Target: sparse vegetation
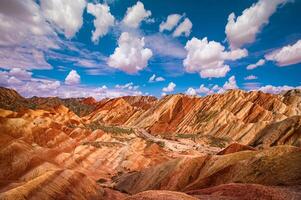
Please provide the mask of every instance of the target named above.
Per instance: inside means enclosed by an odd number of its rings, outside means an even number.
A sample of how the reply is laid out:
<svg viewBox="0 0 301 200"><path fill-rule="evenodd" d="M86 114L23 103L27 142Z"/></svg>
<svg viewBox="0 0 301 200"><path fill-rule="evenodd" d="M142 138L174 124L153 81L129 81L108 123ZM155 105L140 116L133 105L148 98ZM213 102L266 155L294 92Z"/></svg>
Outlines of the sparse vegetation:
<svg viewBox="0 0 301 200"><path fill-rule="evenodd" d="M190 139L194 141L200 136L196 134L177 134L176 137L179 138L186 139Z"/></svg>
<svg viewBox="0 0 301 200"><path fill-rule="evenodd" d="M186 139L190 139L194 141L194 143L197 139L201 140L205 140L210 146L223 148L227 146L227 145L230 141L230 139L229 138L217 137L210 135L201 135L200 133L197 133L193 134L177 134L176 137L179 138Z"/></svg>
<svg viewBox="0 0 301 200"><path fill-rule="evenodd" d="M201 138L199 139L203 138L207 140L210 146L216 147L225 148L230 141L230 139L221 137L217 137L210 135L204 135L199 137Z"/></svg>
<svg viewBox="0 0 301 200"><path fill-rule="evenodd" d="M96 148L100 148L106 146L104 147L109 147L120 146L124 144L117 142L110 142L94 141L88 141L90 142L85 142L81 144L84 145L90 145Z"/></svg>
<svg viewBox="0 0 301 200"><path fill-rule="evenodd" d="M152 145L152 144L156 144L160 146L162 148L166 147L165 146L165 142L163 141L159 141L149 140L150 139L146 140L146 148Z"/></svg>
<svg viewBox="0 0 301 200"><path fill-rule="evenodd" d="M103 178L99 178L101 179L97 180L97 183L101 183L99 184L107 182L107 180Z"/></svg>
<svg viewBox="0 0 301 200"><path fill-rule="evenodd" d="M208 122L215 116L220 112L216 111L199 111L196 115L196 123L207 122Z"/></svg>
<svg viewBox="0 0 301 200"><path fill-rule="evenodd" d="M80 101L80 99L72 98L68 99L62 99L63 104L71 110L77 115L79 116L83 116L87 115L92 112L95 108L96 107L95 105L91 105L85 104Z"/></svg>
<svg viewBox="0 0 301 200"><path fill-rule="evenodd" d="M123 128L115 126L110 126L104 125L100 123L97 121L91 123L86 125L86 127L93 131L99 129L104 131L104 132L116 134L129 134L133 133L133 129L129 128Z"/></svg>
<svg viewBox="0 0 301 200"><path fill-rule="evenodd" d="M165 146L165 142L161 141L157 141L156 143L162 148L166 147Z"/></svg>

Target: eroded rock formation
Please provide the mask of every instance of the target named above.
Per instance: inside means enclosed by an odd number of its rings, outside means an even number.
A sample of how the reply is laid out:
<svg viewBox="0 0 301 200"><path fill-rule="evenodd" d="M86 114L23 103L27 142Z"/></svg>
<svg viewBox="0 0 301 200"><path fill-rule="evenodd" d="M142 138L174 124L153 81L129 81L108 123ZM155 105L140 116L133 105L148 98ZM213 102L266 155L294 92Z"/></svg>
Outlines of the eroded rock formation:
<svg viewBox="0 0 301 200"><path fill-rule="evenodd" d="M185 200L202 199L299 199L301 195L301 151L300 147L301 129L301 96L298 90L289 91L278 95L267 94L260 92L247 92L236 90L204 97L196 97L179 94L167 96L159 100L149 96L122 97L97 101L92 98L61 99L56 97L42 98L38 97L26 98L19 95L16 91L0 87L0 199L102 199L106 200L137 199L181 199Z"/></svg>

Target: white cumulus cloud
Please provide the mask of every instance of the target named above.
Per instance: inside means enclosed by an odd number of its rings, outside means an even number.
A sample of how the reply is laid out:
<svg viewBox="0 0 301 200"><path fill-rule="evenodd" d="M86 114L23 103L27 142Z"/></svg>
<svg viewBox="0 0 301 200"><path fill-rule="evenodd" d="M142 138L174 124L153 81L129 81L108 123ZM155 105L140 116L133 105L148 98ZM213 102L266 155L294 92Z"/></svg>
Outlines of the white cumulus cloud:
<svg viewBox="0 0 301 200"><path fill-rule="evenodd" d="M119 69L128 73L135 73L143 69L147 66L148 61L152 56L153 55L151 50L147 48L144 48L145 44L144 42L144 38L138 38L134 36L127 32L123 32L120 37L118 41L118 46L115 50L113 54L109 57L107 64L111 67Z"/></svg>
<svg viewBox="0 0 301 200"><path fill-rule="evenodd" d="M185 18L183 22L177 27L173 33L173 37L178 37L182 35L183 33L184 35L184 36L188 37L190 35L192 27L193 26L191 21L187 18Z"/></svg>
<svg viewBox="0 0 301 200"><path fill-rule="evenodd" d="M147 10L145 10L144 5L142 2L138 1L136 4L131 7L128 8L126 12L126 14L123 20L123 23L127 26L133 28L138 28L143 20L147 20L151 15L151 11Z"/></svg>
<svg viewBox="0 0 301 200"><path fill-rule="evenodd" d="M98 42L99 38L102 37L108 33L110 27L114 25L115 18L114 17L110 12L110 8L108 5L104 4L99 4L101 3L96 4L88 3L87 8L87 12L95 17L94 22L95 31L92 31L92 41L94 42Z"/></svg>
<svg viewBox="0 0 301 200"><path fill-rule="evenodd" d="M251 43L255 41L257 35L261 30L263 26L269 23L269 19L271 15L275 12L278 6L288 1L289 0L260 0L255 4L254 4L249 8L245 9L242 14L236 18L235 14L231 13L228 18L228 22L225 29L225 32L227 36L227 39L232 49L241 47L245 44Z"/></svg>
<svg viewBox="0 0 301 200"><path fill-rule="evenodd" d="M256 64L251 64L246 67L247 70L251 70L256 68L265 64L265 60L264 59L260 59L260 60L255 63Z"/></svg>
<svg viewBox="0 0 301 200"><path fill-rule="evenodd" d="M299 40L294 44L285 46L280 49L273 51L273 52L266 55L265 56L266 59L271 61L275 61L279 66L285 66L300 63L301 61L301 40Z"/></svg>
<svg viewBox="0 0 301 200"><path fill-rule="evenodd" d="M72 70L71 70L65 79L65 84L70 85L75 85L80 83L80 75L76 72L78 71Z"/></svg>
<svg viewBox="0 0 301 200"><path fill-rule="evenodd" d="M247 49L238 49L231 51L225 51L225 47L218 42L212 41L208 41L206 37L201 40L194 37L186 43L185 49L187 50L187 56L183 62L186 71L191 73L198 72L202 78L220 77L224 77L230 70L230 66L223 63L226 60L235 60L239 59L248 55Z"/></svg>
<svg viewBox="0 0 301 200"><path fill-rule="evenodd" d="M300 89L300 87L294 87L285 85L283 86L279 86L267 85L262 87L261 87L257 90L263 91L261 92L276 94L280 93L284 91L298 88Z"/></svg>
<svg viewBox="0 0 301 200"><path fill-rule="evenodd" d="M195 96L193 95L197 95L197 92L194 88L190 87L186 90L185 94Z"/></svg>
<svg viewBox="0 0 301 200"><path fill-rule="evenodd" d="M63 31L66 37L68 38L72 38L81 27L83 23L83 15L84 9L86 6L86 1L84 0L63 0L65 1L59 0L41 0L41 8L44 15L48 21L49 21L56 26L59 30Z"/></svg>
<svg viewBox="0 0 301 200"><path fill-rule="evenodd" d="M198 93L204 94L208 94L210 91L210 89L204 86L206 85L202 84L197 91L198 91Z"/></svg>
<svg viewBox="0 0 301 200"><path fill-rule="evenodd" d="M159 31L162 32L165 30L170 31L177 25L182 17L181 15L177 14L172 14L168 16L166 21L161 23L159 27Z"/></svg>
<svg viewBox="0 0 301 200"><path fill-rule="evenodd" d="M225 90L236 89L238 88L236 81L235 76L231 76L228 80L228 82L227 80L223 86L224 91Z"/></svg>
<svg viewBox="0 0 301 200"><path fill-rule="evenodd" d="M167 87L165 87L161 90L164 92L170 92L174 91L174 90L176 86L176 84L172 82L170 82Z"/></svg>

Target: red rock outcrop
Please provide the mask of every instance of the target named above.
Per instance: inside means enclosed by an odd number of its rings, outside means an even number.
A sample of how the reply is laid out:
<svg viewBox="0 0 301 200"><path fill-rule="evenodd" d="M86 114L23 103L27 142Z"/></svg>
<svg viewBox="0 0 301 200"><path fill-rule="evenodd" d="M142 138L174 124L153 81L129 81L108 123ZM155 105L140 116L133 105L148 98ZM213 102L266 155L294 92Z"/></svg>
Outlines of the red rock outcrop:
<svg viewBox="0 0 301 200"><path fill-rule="evenodd" d="M101 101L95 111L86 116L85 119L91 121L95 121L107 124L114 125L123 125L128 123L126 122L133 119L131 118L135 118L140 115L154 105L157 101L156 97L144 96L128 96L107 100Z"/></svg>
<svg viewBox="0 0 301 200"><path fill-rule="evenodd" d="M252 147L244 145L242 145L238 143L232 143L221 151L216 154L219 155L224 155L237 152L242 151L246 151L248 150L255 151L256 149Z"/></svg>
<svg viewBox="0 0 301 200"><path fill-rule="evenodd" d="M110 186L112 179L124 173L136 171L158 164L182 155L186 155L186 152L174 152L167 148L153 141L149 141L136 135L131 129L126 129L118 127L99 125L84 124L80 118L67 108L61 105L54 108L50 111L44 110L24 110L20 112L14 112L0 109L0 199L64 199L68 197L67 199L121 199L126 196L120 192L101 188L101 186Z"/></svg>
<svg viewBox="0 0 301 200"><path fill-rule="evenodd" d="M279 185L288 186L301 184L301 175L299 172L301 169L301 148L286 146L278 146L266 150L258 151L242 151L230 154L217 156L207 156L178 158L156 166L134 173L127 175L121 176L117 182L115 188L121 191L133 194L148 190L162 190L185 191L195 190L230 183L252 183L275 186Z"/></svg>
<svg viewBox="0 0 301 200"><path fill-rule="evenodd" d="M199 199L204 199L227 200L252 200L256 199L261 200L269 200L271 199L276 200L299 199L301 198L301 187L299 186L295 187L291 187L267 186L256 184L247 184L232 183L228 184L224 184L217 186L199 190L191 191L187 192L187 194L191 195Z"/></svg>

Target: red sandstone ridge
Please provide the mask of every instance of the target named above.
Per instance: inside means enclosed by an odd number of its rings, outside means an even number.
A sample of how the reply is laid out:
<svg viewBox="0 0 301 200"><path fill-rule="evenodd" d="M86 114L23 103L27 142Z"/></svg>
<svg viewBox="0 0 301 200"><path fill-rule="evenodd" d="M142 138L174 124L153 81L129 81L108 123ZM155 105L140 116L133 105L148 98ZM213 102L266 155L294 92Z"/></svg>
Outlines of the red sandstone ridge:
<svg viewBox="0 0 301 200"><path fill-rule="evenodd" d="M55 97L41 97L23 98L16 91L0 87L0 199L102 199L106 200L141 199L191 200L196 199L280 199L300 199L301 141L300 92L296 90L277 95L267 94L260 92L247 92L236 90L204 97L196 97L180 94L167 96L161 99L147 96L122 97L97 101L92 98L75 98L63 99Z"/></svg>
<svg viewBox="0 0 301 200"><path fill-rule="evenodd" d="M138 172L122 176L117 180L115 188L128 193L133 194L148 190L160 190L187 191L200 189L230 183L251 183L275 186L280 185L284 186L301 185L301 175L299 172L301 169L301 148L286 146L277 146L266 150L254 151L242 151L225 155L189 157L178 158Z"/></svg>
<svg viewBox="0 0 301 200"><path fill-rule="evenodd" d="M135 96L131 97L127 96L123 97L101 101L96 109L91 113L84 118L90 121L95 121L107 124L116 125L125 125L129 121L136 118L147 110L151 108L157 101L156 97L144 96Z"/></svg>
<svg viewBox="0 0 301 200"><path fill-rule="evenodd" d="M86 97L88 98L83 98L80 102L87 105L94 105L98 102L92 97Z"/></svg>
<svg viewBox="0 0 301 200"><path fill-rule="evenodd" d="M249 150L253 151L256 149L254 148L249 146L238 144L240 143L233 143L231 144L221 151L216 154L219 155L224 155L233 153L241 151L245 151Z"/></svg>
<svg viewBox="0 0 301 200"><path fill-rule="evenodd" d="M221 94L217 94L204 97L196 97L179 94L177 95L169 95L159 100L156 100L149 97L124 97L102 101L94 112L84 118L87 120L94 122L132 127L144 128L154 135L159 135L167 137L192 139L201 143L208 143L223 147L229 144L233 141L246 145L265 147L283 144L288 144L300 146L300 136L299 131L301 111L300 109L301 97L298 93L289 93L282 95L266 94L258 91L246 92L239 90L234 90ZM278 133L273 135L273 139L269 136L272 134L270 129ZM291 127L291 131L287 134L287 127Z"/></svg>

